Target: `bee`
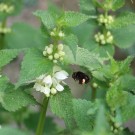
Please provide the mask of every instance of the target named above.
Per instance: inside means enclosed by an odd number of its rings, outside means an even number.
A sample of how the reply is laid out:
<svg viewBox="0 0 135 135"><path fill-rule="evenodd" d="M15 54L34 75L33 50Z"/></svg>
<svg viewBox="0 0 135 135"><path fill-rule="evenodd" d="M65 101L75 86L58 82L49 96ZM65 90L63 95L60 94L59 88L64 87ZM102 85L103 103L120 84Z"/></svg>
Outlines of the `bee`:
<svg viewBox="0 0 135 135"><path fill-rule="evenodd" d="M80 71L76 72L75 71L72 75L72 77L76 82L76 80L79 81L79 84L87 84L90 80L89 76L84 73Z"/></svg>

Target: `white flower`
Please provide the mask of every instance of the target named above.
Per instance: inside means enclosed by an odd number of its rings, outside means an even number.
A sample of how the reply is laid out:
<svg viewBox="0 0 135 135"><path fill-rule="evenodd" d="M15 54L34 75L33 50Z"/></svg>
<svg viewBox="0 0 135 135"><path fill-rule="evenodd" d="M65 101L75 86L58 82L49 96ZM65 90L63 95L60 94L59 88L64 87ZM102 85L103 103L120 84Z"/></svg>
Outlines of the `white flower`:
<svg viewBox="0 0 135 135"><path fill-rule="evenodd" d="M53 58L52 54L51 56L50 54L48 57L49 60L52 60Z"/></svg>
<svg viewBox="0 0 135 135"><path fill-rule="evenodd" d="M56 86L57 91L63 91L64 89L64 87L62 85L58 84Z"/></svg>
<svg viewBox="0 0 135 135"><path fill-rule="evenodd" d="M51 86L52 84L52 79L50 75L46 76L43 80L43 81L45 84L46 85Z"/></svg>
<svg viewBox="0 0 135 135"><path fill-rule="evenodd" d="M41 90L40 91L42 92L46 95L50 94L50 88L41 86Z"/></svg>
<svg viewBox="0 0 135 135"><path fill-rule="evenodd" d="M64 80L68 78L68 73L66 71L62 70L63 71L56 72L54 75L54 77L58 80Z"/></svg>
<svg viewBox="0 0 135 135"><path fill-rule="evenodd" d="M2 76L3 75L0 75L0 79Z"/></svg>

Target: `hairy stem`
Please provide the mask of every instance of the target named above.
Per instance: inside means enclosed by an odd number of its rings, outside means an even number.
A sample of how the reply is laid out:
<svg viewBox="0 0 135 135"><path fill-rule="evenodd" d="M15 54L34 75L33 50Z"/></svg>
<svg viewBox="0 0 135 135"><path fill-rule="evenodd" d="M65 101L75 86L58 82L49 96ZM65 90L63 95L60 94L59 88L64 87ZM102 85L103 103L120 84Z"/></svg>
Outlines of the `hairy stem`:
<svg viewBox="0 0 135 135"><path fill-rule="evenodd" d="M45 122L46 114L48 104L49 98L47 98L45 97L43 101L43 105L41 106L41 110L38 124L36 132L36 135L43 135L44 126Z"/></svg>

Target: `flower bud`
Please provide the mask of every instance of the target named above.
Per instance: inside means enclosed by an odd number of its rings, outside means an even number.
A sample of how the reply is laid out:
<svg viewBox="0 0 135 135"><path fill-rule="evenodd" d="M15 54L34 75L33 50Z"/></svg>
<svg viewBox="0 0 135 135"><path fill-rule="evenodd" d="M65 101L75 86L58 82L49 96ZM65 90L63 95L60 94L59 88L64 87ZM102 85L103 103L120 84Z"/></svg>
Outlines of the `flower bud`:
<svg viewBox="0 0 135 135"><path fill-rule="evenodd" d="M52 48L47 48L47 52L48 54L52 54L53 50Z"/></svg>
<svg viewBox="0 0 135 135"><path fill-rule="evenodd" d="M46 56L47 56L47 52L45 51L43 51L43 55Z"/></svg>
<svg viewBox="0 0 135 135"><path fill-rule="evenodd" d="M55 59L58 59L59 58L59 54L57 53L55 53L54 56Z"/></svg>
<svg viewBox="0 0 135 135"><path fill-rule="evenodd" d="M59 53L60 56L64 56L65 54L65 52L61 51Z"/></svg>
<svg viewBox="0 0 135 135"><path fill-rule="evenodd" d="M60 36L58 37L64 37L65 36L63 32L61 30L58 35Z"/></svg>
<svg viewBox="0 0 135 135"><path fill-rule="evenodd" d="M59 44L58 46L58 50L61 51L63 50L63 44Z"/></svg>
<svg viewBox="0 0 135 135"><path fill-rule="evenodd" d="M53 95L57 93L57 90L55 88L51 88L51 92Z"/></svg>
<svg viewBox="0 0 135 135"><path fill-rule="evenodd" d="M51 37L52 36L55 36L55 33L54 32L50 32Z"/></svg>
<svg viewBox="0 0 135 135"><path fill-rule="evenodd" d="M52 60L53 58L52 54L51 56L50 54L48 57L49 60Z"/></svg>
<svg viewBox="0 0 135 135"><path fill-rule="evenodd" d="M57 63L58 61L57 60L53 60L53 63Z"/></svg>

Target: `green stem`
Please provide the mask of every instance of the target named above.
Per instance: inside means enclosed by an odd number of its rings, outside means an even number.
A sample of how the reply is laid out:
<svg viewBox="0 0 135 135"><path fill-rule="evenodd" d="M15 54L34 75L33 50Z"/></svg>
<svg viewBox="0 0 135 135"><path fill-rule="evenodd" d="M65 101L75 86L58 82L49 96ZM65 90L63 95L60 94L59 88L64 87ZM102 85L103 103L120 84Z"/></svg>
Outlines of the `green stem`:
<svg viewBox="0 0 135 135"><path fill-rule="evenodd" d="M94 101L96 97L96 93L97 91L95 90L97 89L92 86L92 91L91 100L93 100Z"/></svg>
<svg viewBox="0 0 135 135"><path fill-rule="evenodd" d="M0 51L4 46L5 34L1 33L0 36ZM6 27L6 23L7 21L6 20L8 19L6 19L2 21L2 28L5 28Z"/></svg>
<svg viewBox="0 0 135 135"><path fill-rule="evenodd" d="M46 114L48 104L49 98L47 98L45 97L43 101L43 105L41 106L41 110L38 124L36 132L36 135L43 135L44 126L45 122Z"/></svg>

